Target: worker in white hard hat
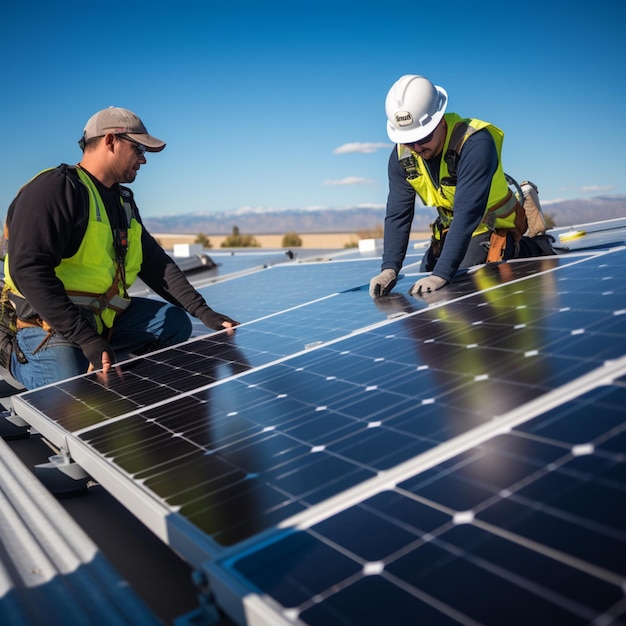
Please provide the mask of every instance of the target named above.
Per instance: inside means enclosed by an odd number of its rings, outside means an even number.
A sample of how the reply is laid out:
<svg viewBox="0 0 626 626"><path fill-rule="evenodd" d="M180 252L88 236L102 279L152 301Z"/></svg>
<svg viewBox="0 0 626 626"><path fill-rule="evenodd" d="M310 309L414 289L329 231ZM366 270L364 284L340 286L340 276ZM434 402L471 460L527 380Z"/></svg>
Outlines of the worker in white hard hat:
<svg viewBox="0 0 626 626"><path fill-rule="evenodd" d="M549 242L553 238L544 235L546 228L535 185L527 181L522 182L519 194L514 194L509 185L512 180L504 172L501 158L503 132L492 124L473 118L463 118L455 113L447 113L448 95L445 89L418 75L404 75L392 86L386 97L387 133L395 145L388 163L389 190L384 229L384 245L381 273L370 281L370 296L375 297L386 295L394 287L406 254L417 197L427 206L436 207L438 215L432 226L431 244L423 257L420 272L431 272L412 286L409 293L415 296L437 290L448 284L458 269L488 262L524 257L554 254Z"/></svg>

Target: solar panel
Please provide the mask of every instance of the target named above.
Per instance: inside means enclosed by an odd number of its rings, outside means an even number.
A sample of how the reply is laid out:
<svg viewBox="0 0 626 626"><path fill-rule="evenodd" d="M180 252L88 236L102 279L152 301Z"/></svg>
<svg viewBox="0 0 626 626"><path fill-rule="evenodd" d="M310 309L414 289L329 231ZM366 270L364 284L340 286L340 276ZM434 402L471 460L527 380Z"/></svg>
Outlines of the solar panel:
<svg viewBox="0 0 626 626"><path fill-rule="evenodd" d="M623 514L626 501L624 486L626 429L624 411L626 391L623 378L612 385L602 385L503 434L496 434L476 446L466 437L467 450L419 472L419 460L415 459L416 473L405 480L379 480L379 491L320 521L304 522L206 567L226 606L233 600L221 589L228 580L230 594L239 591L252 623L359 624L465 623L469 624L590 623L623 624L626 613L624 598L626 543ZM600 420L590 419L590 407L604 416ZM262 611L254 600L263 597ZM243 585L250 597L238 590ZM232 610L240 616L241 607Z"/></svg>
<svg viewBox="0 0 626 626"><path fill-rule="evenodd" d="M380 272L380 258L363 257L354 257L354 253L341 253L340 258L326 261L312 261L272 266L257 272L218 282L209 280L197 284L198 289L211 305L220 301L220 309L227 310L230 316L242 322L285 311L331 295L364 286L370 278ZM417 263L423 254L409 253L407 257L407 263ZM196 331L202 329L196 322ZM206 333L206 328L201 332Z"/></svg>
<svg viewBox="0 0 626 626"><path fill-rule="evenodd" d="M624 395L626 316L626 287L621 277L626 249L614 249L484 266L471 271L444 290L421 300L404 295L416 277L409 263L393 295L375 302L368 297L366 280L377 271L378 259L285 265L206 286L203 291L209 302L230 302L250 319L231 337L219 332L128 362L105 379L94 373L20 395L14 402L17 412L77 461L188 562L208 572L218 601L239 624L504 623L527 623L544 614L548 623L622 622L625 573L623 516L624 504ZM603 415L588 426L590 406ZM498 601L485 601L484 589L493 589ZM597 541L602 556L582 546Z"/></svg>

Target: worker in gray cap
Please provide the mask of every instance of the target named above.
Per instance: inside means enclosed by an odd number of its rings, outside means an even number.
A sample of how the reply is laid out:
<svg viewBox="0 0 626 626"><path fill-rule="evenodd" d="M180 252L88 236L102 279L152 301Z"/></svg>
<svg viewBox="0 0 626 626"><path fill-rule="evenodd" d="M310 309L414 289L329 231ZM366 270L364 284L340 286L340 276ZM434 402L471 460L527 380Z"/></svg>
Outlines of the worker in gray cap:
<svg viewBox="0 0 626 626"><path fill-rule="evenodd" d="M5 269L4 299L13 305L17 318L17 330L9 365L12 376L29 390L95 369L106 373L117 360L183 342L191 336L192 326L188 314L199 319L210 329L231 331L239 323L211 309L144 226L131 190L123 185L134 181L148 153L160 152L166 146L163 141L151 135L137 115L125 108L109 107L90 117L78 142L84 154L77 166L64 164L39 173L20 190L8 209L4 232L8 242ZM127 291L138 277L164 300L130 297Z"/></svg>

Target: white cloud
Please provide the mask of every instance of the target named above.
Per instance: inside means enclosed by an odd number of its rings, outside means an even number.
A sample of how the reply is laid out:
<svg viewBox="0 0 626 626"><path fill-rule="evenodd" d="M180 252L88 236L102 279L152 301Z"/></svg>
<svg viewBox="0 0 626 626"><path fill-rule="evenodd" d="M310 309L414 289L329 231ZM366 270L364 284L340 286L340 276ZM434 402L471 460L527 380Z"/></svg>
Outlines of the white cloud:
<svg viewBox="0 0 626 626"><path fill-rule="evenodd" d="M382 149L390 149L393 144L383 143L352 142L344 144L333 150L333 154L346 154L353 153L370 154Z"/></svg>
<svg viewBox="0 0 626 626"><path fill-rule="evenodd" d="M361 203L356 205L357 208L372 209L384 209L386 206L386 204L374 203Z"/></svg>
<svg viewBox="0 0 626 626"><path fill-rule="evenodd" d="M581 193L599 193L611 191L615 188L611 185L600 186L598 185L592 185L590 186L584 186L580 188Z"/></svg>
<svg viewBox="0 0 626 626"><path fill-rule="evenodd" d="M567 198L565 197L559 197L551 199L546 199L540 198L540 202L543 207L547 206L547 205L559 203L567 200Z"/></svg>
<svg viewBox="0 0 626 626"><path fill-rule="evenodd" d="M351 186L366 185L373 184L374 181L364 178L351 176L353 177L348 177L338 180L325 180L322 185L329 186Z"/></svg>

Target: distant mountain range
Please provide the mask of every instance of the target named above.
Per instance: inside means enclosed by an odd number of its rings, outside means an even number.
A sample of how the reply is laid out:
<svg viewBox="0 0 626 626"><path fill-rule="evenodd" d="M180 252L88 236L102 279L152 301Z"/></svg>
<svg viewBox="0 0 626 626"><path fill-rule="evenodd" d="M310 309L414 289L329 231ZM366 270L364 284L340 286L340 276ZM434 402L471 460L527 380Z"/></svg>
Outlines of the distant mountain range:
<svg viewBox="0 0 626 626"><path fill-rule="evenodd" d="M383 225L385 210L383 206L369 206L337 209L289 209L283 210L243 209L221 212L198 212L156 217L144 217L145 224L152 233L174 233L218 235L230 235L236 225L241 234L283 234L288 232L305 233L355 232L371 230ZM584 199L564 200L543 204L543 212L552 218L556 226L566 226L621 217L626 217L626 195L612 195ZM436 214L435 209L428 207L416 208L413 231L427 231Z"/></svg>

